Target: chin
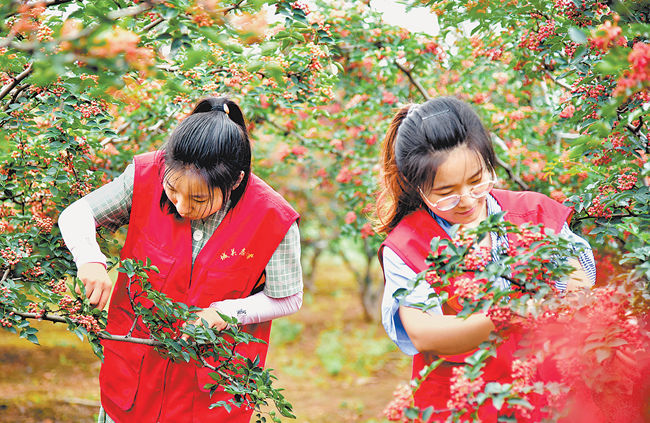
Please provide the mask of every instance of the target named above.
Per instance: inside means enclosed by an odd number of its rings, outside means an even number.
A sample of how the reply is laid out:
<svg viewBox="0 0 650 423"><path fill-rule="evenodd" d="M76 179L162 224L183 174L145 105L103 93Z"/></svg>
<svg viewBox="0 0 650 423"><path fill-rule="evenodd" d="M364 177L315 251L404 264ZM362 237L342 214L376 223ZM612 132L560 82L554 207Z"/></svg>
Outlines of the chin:
<svg viewBox="0 0 650 423"><path fill-rule="evenodd" d="M468 214L456 213L454 217L454 223L465 225L475 224L478 225L481 215L482 206L479 204L475 207L474 211Z"/></svg>

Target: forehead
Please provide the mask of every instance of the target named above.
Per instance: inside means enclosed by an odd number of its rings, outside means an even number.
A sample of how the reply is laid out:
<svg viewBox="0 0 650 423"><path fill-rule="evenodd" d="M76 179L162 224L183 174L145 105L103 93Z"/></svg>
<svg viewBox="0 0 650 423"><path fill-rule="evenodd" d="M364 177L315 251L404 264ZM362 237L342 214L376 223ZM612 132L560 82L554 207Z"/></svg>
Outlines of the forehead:
<svg viewBox="0 0 650 423"><path fill-rule="evenodd" d="M478 173L479 174L483 171L485 167L481 156L476 151L472 150L465 145L461 145L451 150L442 164L441 164L436 172L433 189L438 189L442 187L457 186L464 184Z"/></svg>
<svg viewBox="0 0 650 423"><path fill-rule="evenodd" d="M178 171L165 175L165 183L169 185L178 191L187 192L191 192L194 194L198 194L203 193L208 194L209 190L207 185L200 175L191 171Z"/></svg>

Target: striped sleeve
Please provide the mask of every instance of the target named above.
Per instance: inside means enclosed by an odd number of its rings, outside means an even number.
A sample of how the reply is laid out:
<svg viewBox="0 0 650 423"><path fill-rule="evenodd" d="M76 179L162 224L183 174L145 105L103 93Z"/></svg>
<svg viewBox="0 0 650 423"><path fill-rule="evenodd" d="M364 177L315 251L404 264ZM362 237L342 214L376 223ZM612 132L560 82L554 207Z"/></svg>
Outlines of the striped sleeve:
<svg viewBox="0 0 650 423"><path fill-rule="evenodd" d="M134 187L135 167L132 162L127 167L123 173L111 182L101 187L87 195L84 198L91 207L96 224L114 232L120 227L129 223Z"/></svg>
<svg viewBox="0 0 650 423"><path fill-rule="evenodd" d="M562 228L560 235L569 239L572 243L584 247L584 249L580 254L579 261L588 277L591 284L595 284L596 278L596 270L595 259L590 244L584 239L571 231L568 224L565 222ZM566 282L559 282L555 285L562 291L566 291Z"/></svg>

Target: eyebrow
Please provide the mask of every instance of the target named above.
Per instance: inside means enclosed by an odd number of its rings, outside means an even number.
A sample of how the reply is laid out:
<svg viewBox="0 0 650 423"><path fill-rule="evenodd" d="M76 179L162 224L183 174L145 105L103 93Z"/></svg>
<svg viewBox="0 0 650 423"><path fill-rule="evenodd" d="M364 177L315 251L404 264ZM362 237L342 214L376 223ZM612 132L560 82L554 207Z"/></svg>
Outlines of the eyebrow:
<svg viewBox="0 0 650 423"><path fill-rule="evenodd" d="M210 195L208 194L203 193L199 194L193 194L190 196L194 199L209 199L210 197ZM169 187L174 190L176 190L176 189L172 183L167 180L165 180L165 182L167 185Z"/></svg>
<svg viewBox="0 0 650 423"><path fill-rule="evenodd" d="M453 188L456 186L454 185L448 185L444 186L436 188L432 188L433 191L439 191L447 189ZM471 180L472 180L480 176L483 171L483 169L480 169L473 175L468 179Z"/></svg>

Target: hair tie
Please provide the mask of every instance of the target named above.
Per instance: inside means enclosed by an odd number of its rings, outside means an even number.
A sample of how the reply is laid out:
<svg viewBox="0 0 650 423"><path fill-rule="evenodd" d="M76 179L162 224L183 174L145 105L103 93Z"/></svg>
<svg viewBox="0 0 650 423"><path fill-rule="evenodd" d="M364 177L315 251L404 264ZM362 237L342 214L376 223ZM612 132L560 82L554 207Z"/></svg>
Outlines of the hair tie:
<svg viewBox="0 0 650 423"><path fill-rule="evenodd" d="M422 120L426 120L426 119L440 115L447 113L451 112L450 111L449 109L446 109L439 112L428 115L422 118Z"/></svg>
<svg viewBox="0 0 650 423"><path fill-rule="evenodd" d="M419 104L414 104L410 107L409 108L405 117L404 120L408 119L411 114L418 108L419 108Z"/></svg>
<svg viewBox="0 0 650 423"><path fill-rule="evenodd" d="M211 111L221 111L227 114L229 114L229 109L226 103L222 104L224 105L219 104L215 105L212 106Z"/></svg>

